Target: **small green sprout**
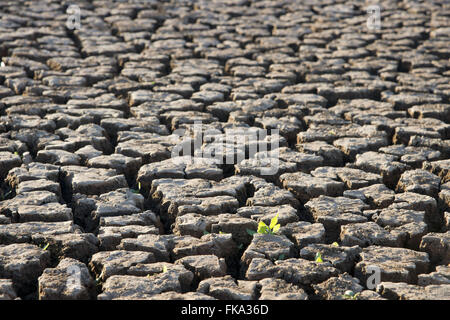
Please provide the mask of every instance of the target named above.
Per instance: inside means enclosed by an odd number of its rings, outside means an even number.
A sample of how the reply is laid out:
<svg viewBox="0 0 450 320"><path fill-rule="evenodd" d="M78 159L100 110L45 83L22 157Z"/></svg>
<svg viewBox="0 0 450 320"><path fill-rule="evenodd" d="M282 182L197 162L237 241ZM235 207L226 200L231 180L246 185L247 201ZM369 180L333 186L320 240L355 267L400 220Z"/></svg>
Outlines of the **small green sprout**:
<svg viewBox="0 0 450 320"><path fill-rule="evenodd" d="M207 235L211 233L205 230L203 231L203 235Z"/></svg>
<svg viewBox="0 0 450 320"><path fill-rule="evenodd" d="M48 243L42 248L45 252L49 246L49 243Z"/></svg>
<svg viewBox="0 0 450 320"><path fill-rule="evenodd" d="M263 234L276 234L279 230L281 226L279 225L281 224L277 224L279 214L277 213L275 217L272 218L269 226L268 226L262 221L259 222L257 231L246 229L247 233L252 236L256 233Z"/></svg>
<svg viewBox="0 0 450 320"><path fill-rule="evenodd" d="M270 229L269 228L263 221L260 221L258 226L257 233L262 234L268 234L270 233Z"/></svg>
<svg viewBox="0 0 450 320"><path fill-rule="evenodd" d="M322 263L323 263L322 257L320 252L317 252L315 258L315 262Z"/></svg>
<svg viewBox="0 0 450 320"><path fill-rule="evenodd" d="M259 222L257 233L264 234L274 234L278 232L280 228L280 224L277 224L278 220L278 214L279 216L278 212L277 215L273 218L272 218L269 226L268 226L262 221Z"/></svg>
<svg viewBox="0 0 450 320"><path fill-rule="evenodd" d="M19 154L16 150L14 153L15 155L19 155Z"/></svg>
<svg viewBox="0 0 450 320"><path fill-rule="evenodd" d="M348 300L357 300L359 295L359 293L357 293L355 294L352 290L348 290L344 293L343 297Z"/></svg>
<svg viewBox="0 0 450 320"><path fill-rule="evenodd" d="M339 247L339 244L337 242L333 242L332 245L332 246L337 247Z"/></svg>
<svg viewBox="0 0 450 320"><path fill-rule="evenodd" d="M167 266L164 265L162 269L163 274L164 273L168 272Z"/></svg>
<svg viewBox="0 0 450 320"><path fill-rule="evenodd" d="M222 231L219 231L219 234L229 234Z"/></svg>
<svg viewBox="0 0 450 320"><path fill-rule="evenodd" d="M241 243L237 246L238 250L241 250L243 247L243 243Z"/></svg>

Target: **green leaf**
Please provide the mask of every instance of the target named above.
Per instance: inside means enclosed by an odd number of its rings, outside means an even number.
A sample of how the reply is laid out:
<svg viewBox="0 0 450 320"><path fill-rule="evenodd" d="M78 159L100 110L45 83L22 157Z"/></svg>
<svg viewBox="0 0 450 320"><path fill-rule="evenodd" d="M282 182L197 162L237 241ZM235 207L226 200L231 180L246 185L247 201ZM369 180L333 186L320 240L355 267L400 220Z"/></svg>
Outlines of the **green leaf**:
<svg viewBox="0 0 450 320"><path fill-rule="evenodd" d="M48 246L49 248L49 244L48 242L45 246L46 247L43 247L44 252L46 249L47 251Z"/></svg>
<svg viewBox="0 0 450 320"><path fill-rule="evenodd" d="M270 225L269 228L272 229L274 228L278 221L278 214L279 216L278 212L275 217L271 219Z"/></svg>
<svg viewBox="0 0 450 320"><path fill-rule="evenodd" d="M208 231L204 230L203 233L203 235L207 235L210 234Z"/></svg>
<svg viewBox="0 0 450 320"><path fill-rule="evenodd" d="M256 231L252 230L251 230L247 228L246 231L248 234L252 236L256 233L258 233Z"/></svg>
<svg viewBox="0 0 450 320"><path fill-rule="evenodd" d="M267 234L269 233L269 229L267 225L262 221L260 221L258 227L257 232L261 234Z"/></svg>
<svg viewBox="0 0 450 320"><path fill-rule="evenodd" d="M339 244L337 242L333 242L332 245L332 246L339 247Z"/></svg>
<svg viewBox="0 0 450 320"><path fill-rule="evenodd" d="M267 225L262 221L260 221L258 225L258 228L265 227L267 227Z"/></svg>
<svg viewBox="0 0 450 320"><path fill-rule="evenodd" d="M167 266L164 265L162 271L164 273L166 273L168 271Z"/></svg>
<svg viewBox="0 0 450 320"><path fill-rule="evenodd" d="M279 225L281 224L278 224L274 226L272 232L273 233L277 233L279 230L281 226Z"/></svg>
<svg viewBox="0 0 450 320"><path fill-rule="evenodd" d="M317 252L315 258L315 262L321 263L323 262L322 257L320 252Z"/></svg>
<svg viewBox="0 0 450 320"><path fill-rule="evenodd" d="M277 259L280 260L284 260L285 259L285 255L284 254L280 254L279 258Z"/></svg>
<svg viewBox="0 0 450 320"><path fill-rule="evenodd" d="M141 184L142 183L138 182L138 190L141 190Z"/></svg>

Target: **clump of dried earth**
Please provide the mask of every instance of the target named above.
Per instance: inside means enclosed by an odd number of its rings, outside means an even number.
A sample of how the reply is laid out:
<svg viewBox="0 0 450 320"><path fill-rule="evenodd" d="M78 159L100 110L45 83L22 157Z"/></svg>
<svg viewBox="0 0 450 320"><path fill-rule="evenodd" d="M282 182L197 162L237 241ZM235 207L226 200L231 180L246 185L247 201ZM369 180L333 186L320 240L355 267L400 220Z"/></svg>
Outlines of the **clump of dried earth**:
<svg viewBox="0 0 450 320"><path fill-rule="evenodd" d="M67 2L49 0L29 1L18 0L2 3L0 14L0 299L342 299L349 289L360 299L450 299L450 52L450 7L447 1L380 1L381 15L380 28L372 28L364 1L255 1L251 0L179 1L76 1L82 15L77 26L76 10L67 12ZM281 227L277 235L250 235L261 220L267 224L278 212ZM277 146L250 159L252 146ZM275 172L263 174L271 159L278 160ZM236 144L225 141L228 136L248 138ZM379 272L379 286L372 286L374 268ZM265 131L268 136L258 141L251 137ZM195 126L198 121L203 124L200 133ZM324 262L315 262L319 251Z"/></svg>

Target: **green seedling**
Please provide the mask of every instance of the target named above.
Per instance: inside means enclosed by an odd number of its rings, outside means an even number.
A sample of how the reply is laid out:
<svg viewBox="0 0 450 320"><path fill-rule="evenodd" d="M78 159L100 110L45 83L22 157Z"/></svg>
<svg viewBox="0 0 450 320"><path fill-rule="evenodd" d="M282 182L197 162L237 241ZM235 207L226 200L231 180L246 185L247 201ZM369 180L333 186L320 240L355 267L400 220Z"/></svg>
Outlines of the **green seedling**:
<svg viewBox="0 0 450 320"><path fill-rule="evenodd" d="M272 233L270 231L269 225L268 227L263 221L260 221L258 226L257 233L262 234L268 234Z"/></svg>
<svg viewBox="0 0 450 320"><path fill-rule="evenodd" d="M167 266L164 265L162 269L163 274L164 273L168 272Z"/></svg>
<svg viewBox="0 0 450 320"><path fill-rule="evenodd" d="M264 234L274 234L278 232L280 228L280 224L277 224L278 220L278 214L279 216L278 212L277 215L273 218L272 218L269 226L268 226L262 221L259 222L257 233Z"/></svg>
<svg viewBox="0 0 450 320"><path fill-rule="evenodd" d="M343 297L348 300L357 300L359 295L359 293L356 293L356 294L352 291L350 290L346 290L343 296Z"/></svg>
<svg viewBox="0 0 450 320"><path fill-rule="evenodd" d="M279 231L280 227L280 224L277 224L278 220L278 214L279 216L278 212L275 217L271 219L270 225L268 226L262 221L260 221L258 227L257 231L249 230L251 229L246 229L247 233L252 236L256 233L263 234L275 234Z"/></svg>
<svg viewBox="0 0 450 320"><path fill-rule="evenodd" d="M48 249L49 245L49 243L47 243L43 248L42 246L42 250L46 251Z"/></svg>
<svg viewBox="0 0 450 320"><path fill-rule="evenodd" d="M315 262L322 263L323 263L323 260L320 252L317 252L315 258Z"/></svg>
<svg viewBox="0 0 450 320"><path fill-rule="evenodd" d="M205 230L203 231L203 235L207 235L211 233Z"/></svg>
<svg viewBox="0 0 450 320"><path fill-rule="evenodd" d="M337 242L333 242L332 245L332 246L337 247L339 247L339 244Z"/></svg>
<svg viewBox="0 0 450 320"><path fill-rule="evenodd" d="M243 247L243 243L241 243L237 246L238 250L241 250Z"/></svg>

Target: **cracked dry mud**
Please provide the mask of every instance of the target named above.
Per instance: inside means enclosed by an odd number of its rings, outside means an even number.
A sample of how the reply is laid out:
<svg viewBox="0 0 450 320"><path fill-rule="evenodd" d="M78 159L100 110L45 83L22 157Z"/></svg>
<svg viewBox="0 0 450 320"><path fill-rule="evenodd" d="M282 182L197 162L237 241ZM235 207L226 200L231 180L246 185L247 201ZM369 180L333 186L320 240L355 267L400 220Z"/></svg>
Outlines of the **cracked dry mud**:
<svg viewBox="0 0 450 320"><path fill-rule="evenodd" d="M450 299L450 4L444 0L416 1L381 1L381 29L368 29L367 1L328 0L293 1L219 0L31 1L1 1L0 17L0 299L342 299L349 289L360 299ZM278 212L281 227L277 235L248 234L262 221L268 224ZM225 141L226 135L247 138L258 132L269 132L263 140L246 139L243 150ZM75 3L80 9L80 28L70 28L67 8ZM249 149L277 142L279 148L249 160ZM184 138L184 147L194 144L200 133L205 139L181 157L172 157ZM375 288L368 286L374 265L380 272L380 284ZM263 175L268 159L278 158L276 173ZM202 132L195 131L198 120L202 123ZM316 253L321 252L323 262L316 262ZM202 154L215 154L214 159L202 158ZM230 156L236 163L222 162Z"/></svg>

